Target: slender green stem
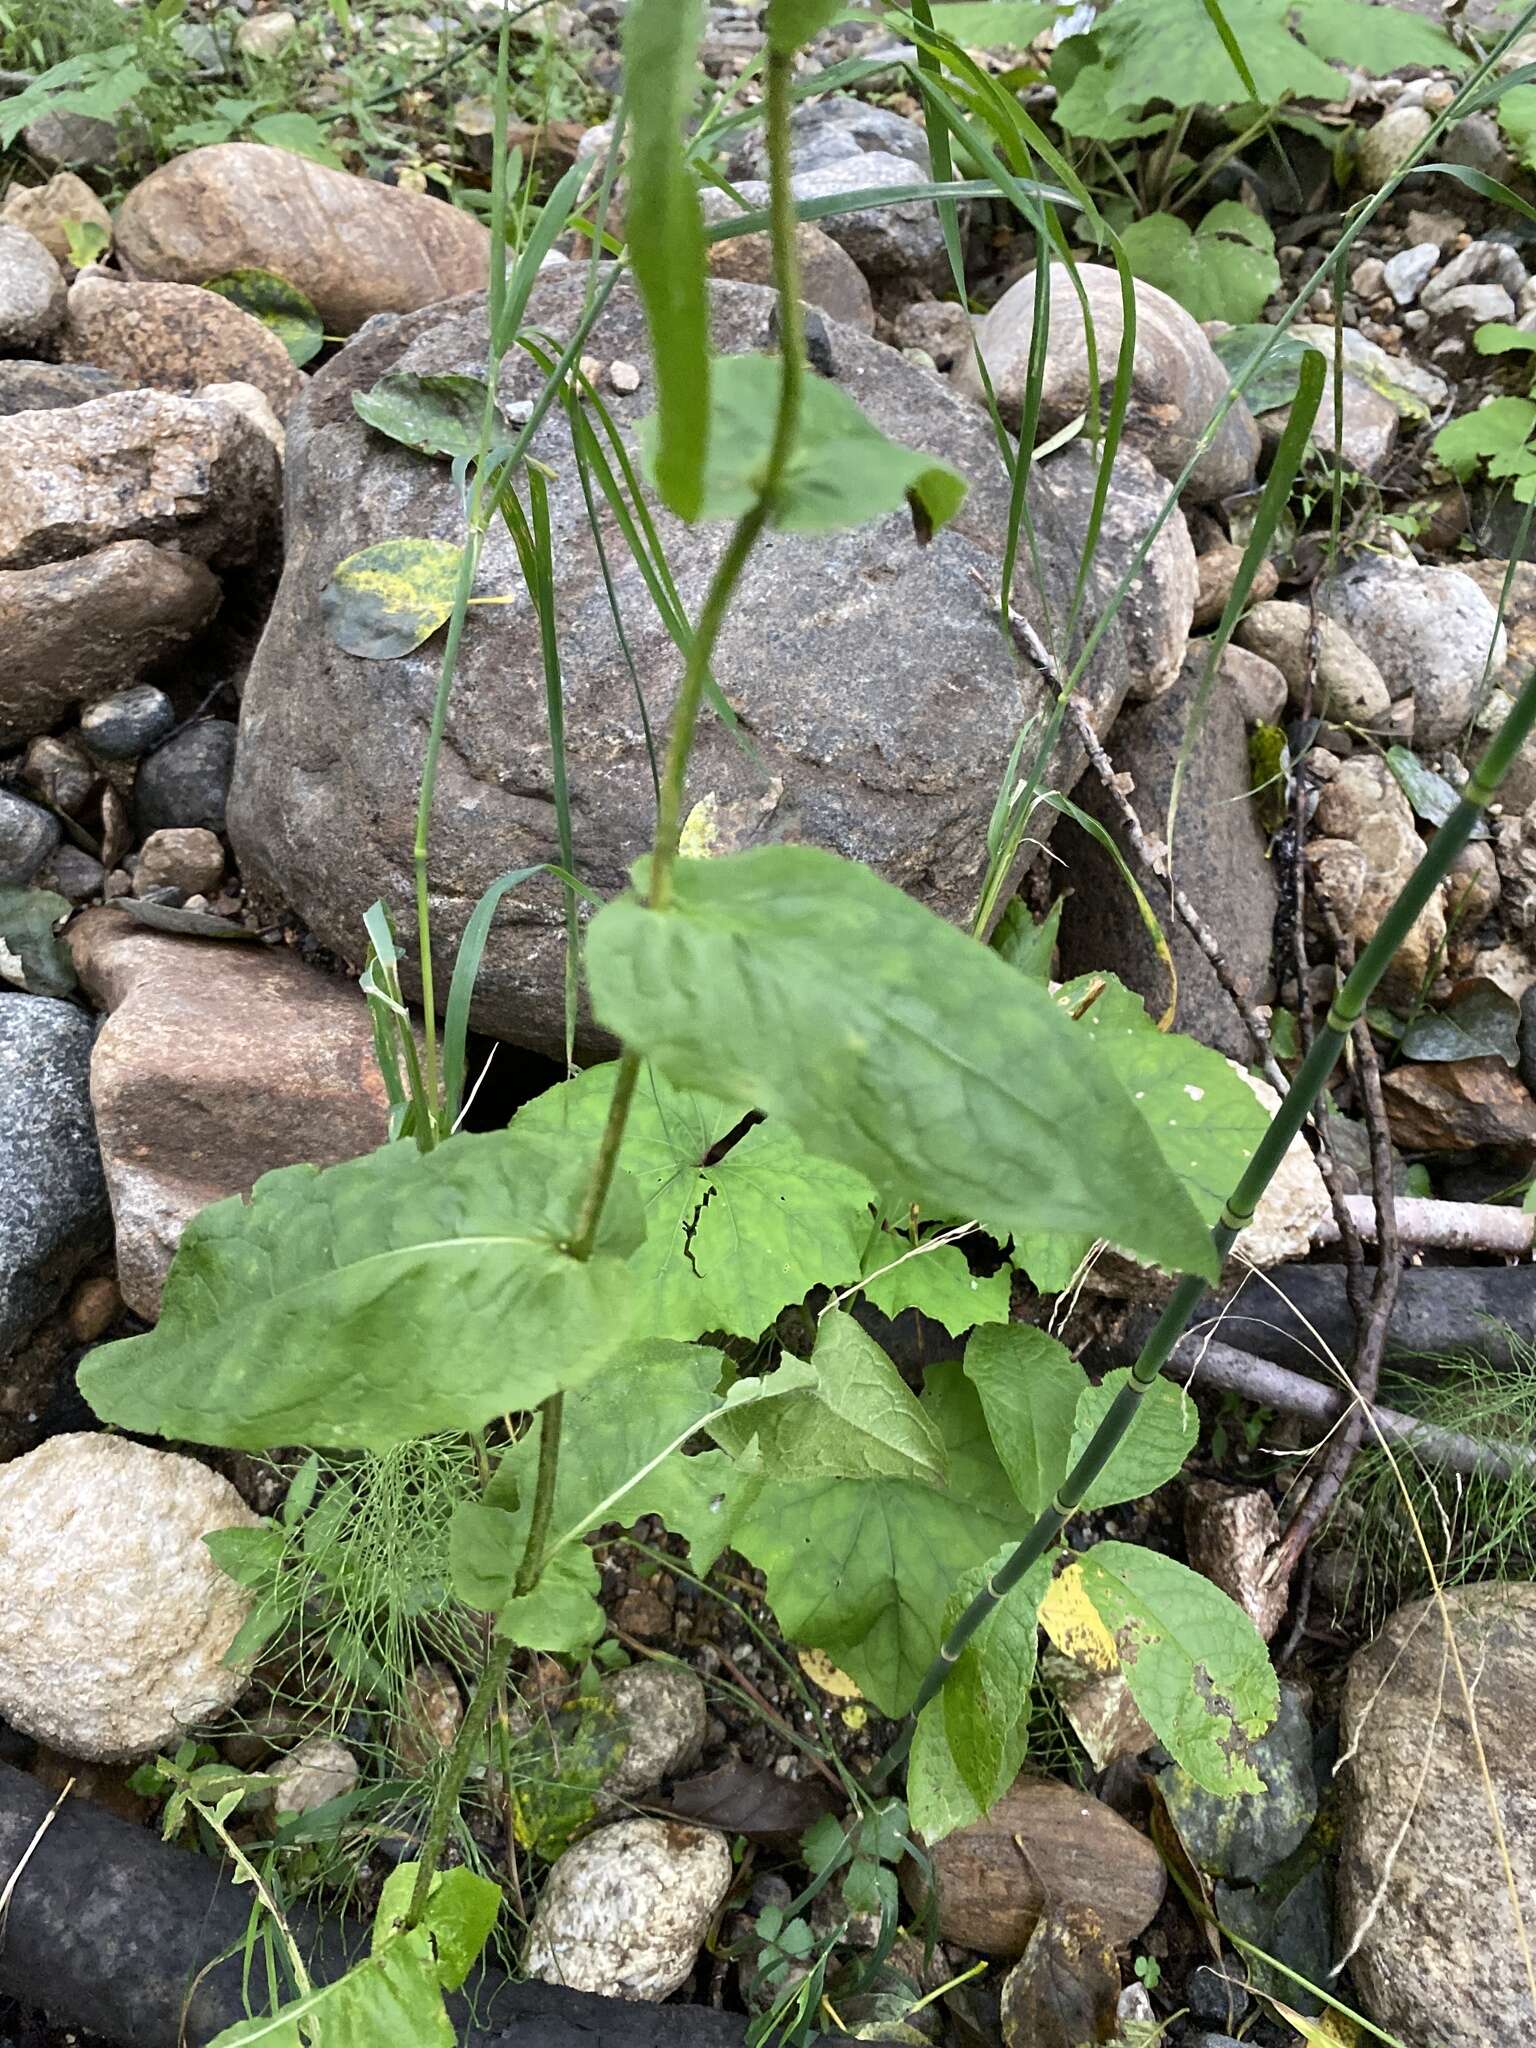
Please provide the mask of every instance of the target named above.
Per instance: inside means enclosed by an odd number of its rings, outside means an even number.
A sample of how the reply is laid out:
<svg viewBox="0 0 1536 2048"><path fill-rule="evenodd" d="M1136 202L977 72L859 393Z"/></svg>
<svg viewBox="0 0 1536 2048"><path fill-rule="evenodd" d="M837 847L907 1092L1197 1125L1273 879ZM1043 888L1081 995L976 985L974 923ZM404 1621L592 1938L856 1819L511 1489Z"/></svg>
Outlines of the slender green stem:
<svg viewBox="0 0 1536 2048"><path fill-rule="evenodd" d="M533 1590L539 1578L552 1517L558 1473L563 1411L563 1392L556 1392L547 1398L540 1408L540 1442L534 1494L523 1557L514 1582L514 1597L523 1597Z"/></svg>
<svg viewBox="0 0 1536 2048"><path fill-rule="evenodd" d="M418 1924L426 1905L434 1878L442 1859L472 1761L478 1751L492 1707L507 1673L513 1647L512 1643L495 1640L467 1705L435 1794L405 1922L407 1930Z"/></svg>
<svg viewBox="0 0 1536 2048"><path fill-rule="evenodd" d="M1223 1259L1241 1230L1250 1222L1273 1175L1319 1099L1354 1024L1362 1017L1375 987L1467 841L1521 745L1536 724L1536 672L1532 670L1510 715L1472 774L1454 811L1441 827L1334 1000L1326 1020L1211 1234L1216 1253ZM918 1689L912 1712L914 1718L934 1699L975 1631L1037 1561L1047 1555L1133 1422L1146 1391L1159 1376L1191 1319L1208 1283L1199 1274L1181 1277L1118 1395L1056 1495L1003 1566L969 1604L947 1636ZM871 1782L877 1790L905 1755L911 1740L911 1722L880 1763Z"/></svg>

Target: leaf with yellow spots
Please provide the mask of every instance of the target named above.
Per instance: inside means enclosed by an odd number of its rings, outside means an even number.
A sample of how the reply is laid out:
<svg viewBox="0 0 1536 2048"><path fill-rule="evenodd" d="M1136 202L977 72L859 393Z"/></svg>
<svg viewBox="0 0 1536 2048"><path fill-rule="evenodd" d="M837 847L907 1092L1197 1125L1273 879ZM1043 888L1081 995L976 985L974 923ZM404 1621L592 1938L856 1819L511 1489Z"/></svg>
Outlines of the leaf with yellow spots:
<svg viewBox="0 0 1536 2048"><path fill-rule="evenodd" d="M1073 1561L1051 1583L1039 1608L1039 1621L1055 1647L1076 1662L1102 1674L1116 1670L1119 1661L1114 1637L1087 1595L1081 1564Z"/></svg>
<svg viewBox="0 0 1536 2048"><path fill-rule="evenodd" d="M442 540L400 538L380 542L339 562L321 595L321 610L328 633L337 647L355 656L371 660L399 658L422 644L446 622L454 607L463 554L462 547Z"/></svg>
<svg viewBox="0 0 1536 2048"><path fill-rule="evenodd" d="M805 1676L822 1692L834 1698L849 1701L858 1701L863 1698L859 1683L834 1664L825 1652L815 1649L803 1649L796 1652L798 1663Z"/></svg>
<svg viewBox="0 0 1536 2048"><path fill-rule="evenodd" d="M1278 2015L1295 2029L1301 2040L1311 2048L1356 2048L1360 2038L1360 2030L1355 2021L1341 2011L1332 2008L1318 2020L1302 2014L1272 1996L1269 2001Z"/></svg>

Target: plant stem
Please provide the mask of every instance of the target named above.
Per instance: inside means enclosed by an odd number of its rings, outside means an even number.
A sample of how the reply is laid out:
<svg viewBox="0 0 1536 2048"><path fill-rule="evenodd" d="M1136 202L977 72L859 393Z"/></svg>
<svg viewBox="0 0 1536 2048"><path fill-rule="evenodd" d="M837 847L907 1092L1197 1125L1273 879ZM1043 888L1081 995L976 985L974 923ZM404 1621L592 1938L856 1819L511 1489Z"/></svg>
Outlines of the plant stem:
<svg viewBox="0 0 1536 2048"><path fill-rule="evenodd" d="M789 54L774 54L767 67L767 122L772 184L771 214L776 284L780 295L781 375L775 430L757 499L736 525L716 567L690 644L672 722L660 794L647 900L655 912L667 909L679 844L687 768L716 644L748 557L774 509L797 434L804 375L804 335L789 162L792 62ZM472 1758L509 1665L512 1645L497 1642L477 1682L434 1799L407 1919L414 1926L423 1910L452 1826ZM602 1138L567 1253L581 1260L591 1257L612 1183L639 1073L639 1056L627 1051L621 1058ZM556 1392L541 1405L539 1462L525 1548L513 1592L523 1597L538 1584L554 1504L564 1397ZM418 824L418 907L422 921L424 978L431 973L425 940L425 841L430 791L457 645L456 633L445 651Z"/></svg>
<svg viewBox="0 0 1536 2048"><path fill-rule="evenodd" d="M1380 978L1468 840L1520 746L1536 724L1536 672L1531 671L1510 715L1466 784L1456 808L1439 830L1340 990L1300 1069L1211 1233L1216 1252L1223 1260L1241 1230L1250 1222L1273 1175L1319 1099L1353 1026L1362 1016ZM912 1722L937 1695L970 1639L1008 1592L1057 1544L1063 1529L1129 1429L1148 1390L1168 1362L1207 1288L1203 1275L1183 1275L1099 1427L1053 1499L1001 1569L972 1600L946 1638L919 1687L906 1730L879 1763L870 1783L879 1790L910 1747Z"/></svg>

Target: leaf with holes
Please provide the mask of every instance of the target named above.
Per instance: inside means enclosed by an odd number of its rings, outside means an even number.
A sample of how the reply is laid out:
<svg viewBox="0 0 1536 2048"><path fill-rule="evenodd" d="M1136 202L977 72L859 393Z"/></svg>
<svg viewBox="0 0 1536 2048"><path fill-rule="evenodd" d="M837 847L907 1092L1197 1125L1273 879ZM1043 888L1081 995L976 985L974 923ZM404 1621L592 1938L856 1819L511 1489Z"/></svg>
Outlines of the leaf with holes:
<svg viewBox="0 0 1536 2048"><path fill-rule="evenodd" d="M1096 1545L1080 1559L1084 1591L1114 1638L1130 1693L1161 1743L1196 1781L1214 1793L1257 1793L1266 1789L1252 1761L1252 1744L1272 1725L1279 1708L1278 1684L1264 1643L1249 1617L1208 1579L1165 1556L1131 1544L1108 1542Z"/></svg>
<svg viewBox="0 0 1536 2048"><path fill-rule="evenodd" d="M453 610L463 558L463 548L445 541L401 538L377 543L340 561L321 593L321 614L328 634L339 648L362 659L394 659L414 651L445 624Z"/></svg>
<svg viewBox="0 0 1536 2048"><path fill-rule="evenodd" d="M976 1397L953 1363L930 1369L922 1397L923 1412L939 1433L950 1466L947 1489L904 1478L779 1480L740 1516L731 1544L766 1573L773 1612L790 1641L823 1649L858 1682L866 1697L888 1716L904 1713L938 1647L940 1618L957 1577L1024 1533L1027 1522L993 1453Z"/></svg>
<svg viewBox="0 0 1536 2048"><path fill-rule="evenodd" d="M274 272L254 266L237 269L207 281L204 288L225 298L272 330L283 343L295 365L302 366L316 355L324 343L323 323L315 307L302 291Z"/></svg>
<svg viewBox="0 0 1536 2048"><path fill-rule="evenodd" d="M809 1152L786 1124L776 1120L749 1122L717 1099L672 1085L652 1067L641 1074L620 1155L645 1204L647 1237L630 1264L641 1294L640 1325L659 1336L689 1340L711 1330L756 1338L786 1305L801 1302L815 1286L845 1284L856 1278L871 1225L872 1188L859 1174ZM514 1129L553 1133L594 1151L607 1116L615 1067L595 1067L545 1092L517 1113Z"/></svg>
<svg viewBox="0 0 1536 2048"><path fill-rule="evenodd" d="M675 1081L784 1118L808 1147L866 1175L901 1212L915 1199L931 1215L975 1218L1001 1242L1022 1229L1102 1231L1146 1259L1215 1276L1218 1264L1196 1208L1160 1154L1175 1132L1151 1130L1118 1073L1127 1067L1164 1122L1180 1120L1164 1085L1209 1059L1231 1080L1217 1054L1155 1033L1128 1064L1118 1043L1109 1059L1040 987L869 870L808 846L768 846L676 867L672 907L658 913L631 894L604 907L591 924L586 955L597 1018ZM1222 1154L1221 1194L1237 1174Z"/></svg>

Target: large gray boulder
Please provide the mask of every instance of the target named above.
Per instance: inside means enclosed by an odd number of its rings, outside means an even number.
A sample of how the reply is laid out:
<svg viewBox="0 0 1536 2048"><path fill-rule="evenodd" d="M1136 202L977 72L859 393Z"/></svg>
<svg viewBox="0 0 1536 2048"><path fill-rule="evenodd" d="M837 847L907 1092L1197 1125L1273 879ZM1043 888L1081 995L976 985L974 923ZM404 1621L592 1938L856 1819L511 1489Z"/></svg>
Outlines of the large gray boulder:
<svg viewBox="0 0 1536 2048"><path fill-rule="evenodd" d="M688 804L707 798L739 842L808 840L854 857L956 921L973 914L986 858L984 833L1020 725L1045 713L1049 694L1002 637L985 591L998 585L1009 488L984 416L885 345L829 322L835 373L884 430L954 462L973 486L957 520L923 548L903 515L832 537L771 536L755 551L718 648L715 673L744 723L739 737L706 716L692 760ZM436 640L404 659L366 663L333 647L321 623L320 592L343 557L390 536L460 537L463 520L449 465L418 457L361 425L351 400L387 370L473 372L485 360L485 302L477 295L371 326L317 376L289 420L285 576L247 684L228 824L248 887L297 911L327 945L354 961L363 952L362 914L382 895L411 943L413 814L442 646ZM521 602L472 614L448 715L431 840L433 943L441 989L475 898L503 870L557 857L540 641L531 609ZM566 431L555 408L533 444L549 467L576 865L601 896L616 894L653 833L655 797L636 688L611 616ZM563 1043L563 906L558 886L540 879L505 900L481 966L475 1011L478 1027L528 1046L556 1049ZM666 731L681 661L622 542L609 526L606 553L653 731ZM620 283L586 344L587 354L640 367L639 393L604 397L627 440L655 400L643 321L634 290ZM727 529L687 528L658 510L658 526L686 613L695 618ZM767 347L774 299L763 287L721 282L712 287L716 344L725 353ZM1123 643L1111 628L1081 695L1100 728L1110 722L1128 687ZM1078 553L1043 495L1035 507L1055 617L1064 618ZM586 279L555 271L538 284L529 318L561 335L578 319ZM489 536L479 590L519 590L515 552L499 525ZM532 395L537 374L519 351L504 370L504 403ZM1070 788L1082 766L1075 746L1053 759L1045 786ZM1043 631L1046 609L1021 572L1014 601Z"/></svg>

